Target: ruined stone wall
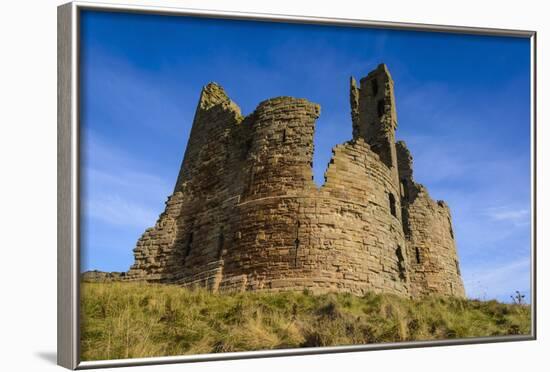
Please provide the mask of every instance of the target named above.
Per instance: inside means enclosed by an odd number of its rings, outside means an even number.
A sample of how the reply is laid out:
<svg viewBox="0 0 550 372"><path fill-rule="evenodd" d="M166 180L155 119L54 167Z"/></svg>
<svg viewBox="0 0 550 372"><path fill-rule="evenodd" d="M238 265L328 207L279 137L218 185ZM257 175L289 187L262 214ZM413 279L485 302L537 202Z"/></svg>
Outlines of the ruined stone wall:
<svg viewBox="0 0 550 372"><path fill-rule="evenodd" d="M361 295L369 291L387 292L408 295L406 247L398 207L394 216L390 207L388 190L397 195L398 191L392 183L391 174L362 139L337 146L326 174L327 182L319 190L311 179L311 169L300 167L305 173L302 180L306 186L290 187L285 194L276 194L283 191L278 189L271 195L261 193L241 199L234 214L239 217L236 234L237 240L224 257L222 289L226 282L244 289L310 289L314 291L344 290ZM255 184L265 184L266 189L278 176L268 172L261 177L255 177ZM308 152L293 155L298 158L306 154L301 163L309 166L312 154Z"/></svg>
<svg viewBox="0 0 550 372"><path fill-rule="evenodd" d="M333 157L326 173L326 181L320 192L325 207L319 217L314 235L323 238L328 262L327 271L343 273L341 279L349 280L351 285L358 288L355 292L362 293L366 291L388 292L407 295L409 285L407 269L408 265L398 197L391 204L390 196L397 197L399 192L393 182L392 173L380 160L379 156L373 152L363 139L358 139L335 147Z"/></svg>
<svg viewBox="0 0 550 372"><path fill-rule="evenodd" d="M145 279L153 281L169 282L186 281L205 281L212 285L219 281L220 263L220 238L226 235L222 228L231 217L231 209L242 192L244 183L248 177L246 170L240 169L241 159L245 157L243 153L244 143L250 128L243 119L237 106L231 102L221 87L215 84L209 84L202 91L182 165L173 194L168 199L165 212L161 214L155 226L144 233L134 249L135 261L128 274L129 279Z"/></svg>
<svg viewBox="0 0 550 372"><path fill-rule="evenodd" d="M397 145L397 149L402 197L404 230L407 240L407 252L410 259L411 293L414 297L433 294L443 294L464 297L465 293L461 277L449 207L442 201L433 201L424 186L415 182L413 178L412 158L409 151L404 142L400 141Z"/></svg>
<svg viewBox="0 0 550 372"><path fill-rule="evenodd" d="M335 147L325 175L325 184L321 187L315 186L312 169L314 125L320 113L320 107L303 99L280 97L264 101L247 117L242 116L237 105L230 100L219 85L209 84L202 90L185 154L175 188L155 226L145 231L134 250L135 262L125 277L129 280L143 280L204 286L213 290L254 290L307 289L320 292L340 290L361 294L371 291L417 296L434 293L464 295L460 275L450 270L451 264L457 266L454 239L451 234L449 209L441 203L435 203L413 183L410 156L401 145L395 145L396 114L392 81L386 66L382 65L363 79L359 88L352 81L350 99L352 108L353 140ZM414 253L417 248L422 250L423 260L419 264ZM411 187L405 191L403 179L411 181Z"/></svg>

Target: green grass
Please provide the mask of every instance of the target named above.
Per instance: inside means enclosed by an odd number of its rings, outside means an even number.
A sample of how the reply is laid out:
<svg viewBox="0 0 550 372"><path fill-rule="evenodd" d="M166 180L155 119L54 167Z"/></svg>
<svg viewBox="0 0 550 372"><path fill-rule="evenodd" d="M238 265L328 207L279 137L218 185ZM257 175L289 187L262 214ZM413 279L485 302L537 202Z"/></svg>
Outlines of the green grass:
<svg viewBox="0 0 550 372"><path fill-rule="evenodd" d="M369 294L360 298L346 293L336 294L314 295L307 292L252 292L225 294L215 294L202 290L190 290L175 286L112 282L114 283L83 283L81 302L82 319L81 328L82 360L97 360L240 351L321 346L354 345L372 343L458 338L519 334L530 334L530 306L503 304L499 302L430 297L420 300L410 300L391 295Z"/></svg>

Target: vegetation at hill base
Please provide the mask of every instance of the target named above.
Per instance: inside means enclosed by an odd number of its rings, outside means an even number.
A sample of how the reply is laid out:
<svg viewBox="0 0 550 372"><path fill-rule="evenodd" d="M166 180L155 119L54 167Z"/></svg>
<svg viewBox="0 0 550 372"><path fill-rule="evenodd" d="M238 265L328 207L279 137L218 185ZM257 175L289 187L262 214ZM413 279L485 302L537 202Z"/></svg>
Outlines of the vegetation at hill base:
<svg viewBox="0 0 550 372"><path fill-rule="evenodd" d="M486 336L530 334L530 305L505 304L494 301L483 301L444 297L428 297L417 301L392 295L370 293L361 297L343 293L334 293L315 295L309 292L274 292L212 293L202 289L188 289L176 286L118 282L96 283L83 282L81 288L81 360L98 360L178 355L323 346L335 346L390 342L463 338Z"/></svg>

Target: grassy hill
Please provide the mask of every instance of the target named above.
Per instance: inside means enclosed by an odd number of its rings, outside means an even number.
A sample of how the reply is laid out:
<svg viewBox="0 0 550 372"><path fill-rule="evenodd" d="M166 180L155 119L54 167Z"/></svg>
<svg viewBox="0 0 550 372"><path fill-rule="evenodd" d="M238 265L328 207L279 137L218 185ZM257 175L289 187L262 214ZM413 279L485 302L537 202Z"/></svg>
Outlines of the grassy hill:
<svg viewBox="0 0 550 372"><path fill-rule="evenodd" d="M82 321L81 328L82 360L95 360L269 349L345 345L403 341L474 337L495 335L528 334L530 330L530 306L503 304L493 301L466 300L454 298L428 298L420 300L409 300L390 295L369 294L363 297L344 294L315 295L305 292L213 294L203 290L190 290L175 286L114 282L110 283L82 283L81 302Z"/></svg>

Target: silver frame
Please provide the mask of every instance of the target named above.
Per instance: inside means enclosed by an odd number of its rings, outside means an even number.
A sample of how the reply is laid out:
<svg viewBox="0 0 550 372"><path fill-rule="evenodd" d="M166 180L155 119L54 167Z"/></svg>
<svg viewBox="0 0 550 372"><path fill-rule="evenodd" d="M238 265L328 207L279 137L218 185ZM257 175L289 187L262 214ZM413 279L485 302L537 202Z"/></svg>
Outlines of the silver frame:
<svg viewBox="0 0 550 372"><path fill-rule="evenodd" d="M129 366L254 358L391 349L519 341L536 339L536 270L536 113L536 31L481 28L349 19L222 11L153 6L116 4L75 1L58 7L58 198L57 306L57 361L59 365L71 369ZM79 15L82 10L140 13L258 21L334 25L356 27L502 36L529 38L531 43L531 305L531 335L470 338L443 340L404 342L330 347L323 347L175 356L80 362L79 299L79 265L80 261L79 240L80 185L79 184Z"/></svg>

